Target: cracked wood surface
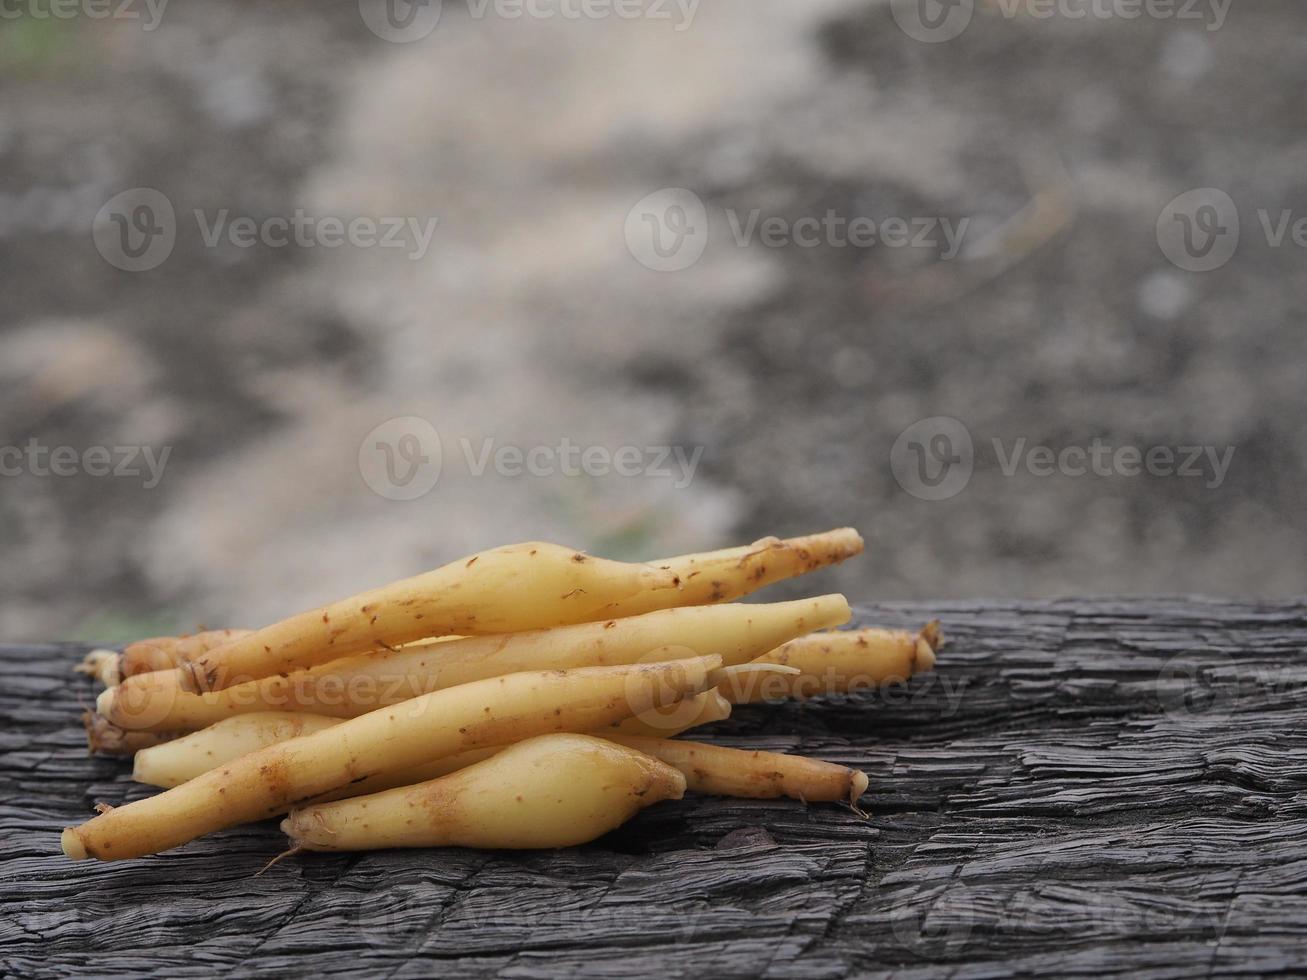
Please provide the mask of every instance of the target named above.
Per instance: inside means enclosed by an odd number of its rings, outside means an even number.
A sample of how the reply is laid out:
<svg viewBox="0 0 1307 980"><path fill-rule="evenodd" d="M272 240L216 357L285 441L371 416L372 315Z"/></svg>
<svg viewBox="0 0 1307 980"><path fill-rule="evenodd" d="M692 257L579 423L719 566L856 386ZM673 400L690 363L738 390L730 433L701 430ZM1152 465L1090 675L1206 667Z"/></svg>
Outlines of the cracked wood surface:
<svg viewBox="0 0 1307 980"><path fill-rule="evenodd" d="M70 863L59 854L58 830L89 816L93 802L123 803L151 792L127 781L128 762L87 757L78 716L96 689L70 670L85 648L69 645L0 647L0 971L12 976L202 976L553 977L691 977L991 976L1013 971L1048 975L1211 976L1307 971L1307 605L1167 599L864 605L858 623L910 627L939 614L948 639L935 673L875 695L743 708L713 729L712 741L801 752L864 768L871 778L867 820L840 806L698 798L660 804L594 845L562 852L409 851L296 857L255 875L285 841L272 822L222 832L161 856L112 864Z"/></svg>

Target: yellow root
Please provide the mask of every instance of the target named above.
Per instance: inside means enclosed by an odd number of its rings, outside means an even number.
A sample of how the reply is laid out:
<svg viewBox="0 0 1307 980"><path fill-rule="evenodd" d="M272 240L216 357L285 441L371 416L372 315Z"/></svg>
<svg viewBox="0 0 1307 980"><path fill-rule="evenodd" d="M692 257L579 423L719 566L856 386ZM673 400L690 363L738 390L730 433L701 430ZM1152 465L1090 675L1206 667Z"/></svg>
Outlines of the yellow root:
<svg viewBox="0 0 1307 980"><path fill-rule="evenodd" d="M933 621L916 634L897 630L867 629L818 633L790 641L753 662L785 665L799 669L797 675L758 676L736 675L721 691L734 704L839 693L904 682L916 673L932 670L936 661L936 650L942 643L938 621Z"/></svg>
<svg viewBox="0 0 1307 980"><path fill-rule="evenodd" d="M680 771L647 755L591 736L562 734L538 736L508 747L490 758L441 778L364 797L293 810L281 825L296 846L312 850L363 850L383 848L456 846L505 849L559 848L585 843L621 825L641 809L661 800L681 798L687 782Z"/></svg>
<svg viewBox="0 0 1307 980"><path fill-rule="evenodd" d="M714 656L656 664L511 674L440 691L256 751L156 796L129 804L64 831L60 841L68 857L116 860L162 851L218 829L282 813L299 803L378 774L415 767L469 749L506 744L548 732L597 730L624 718L709 689L721 660Z"/></svg>
<svg viewBox="0 0 1307 980"><path fill-rule="evenodd" d="M343 658L284 676L268 677L202 695L178 690L175 673L159 672L131 677L97 700L97 710L119 726L133 730L194 731L241 713L288 709L338 717L352 717L426 693L493 676L529 670L617 665L714 653L728 665L742 664L807 631L846 623L851 613L843 595L829 595L797 601L668 609L634 617L542 630L414 644L398 649Z"/></svg>
<svg viewBox="0 0 1307 980"><path fill-rule="evenodd" d="M841 528L821 533L788 539L765 538L746 546L680 556L652 562L657 567L674 572L680 583L679 591L673 594L639 593L615 603L608 609L611 616L629 616L671 606L703 605L730 601L752 593L768 585L837 564L861 553L865 544L853 528Z"/></svg>
<svg viewBox="0 0 1307 980"><path fill-rule="evenodd" d="M803 757L760 751L742 750L689 741L618 736L607 736L618 743L655 757L680 770L686 777L688 789L705 794L749 798L768 798L785 797L807 802L847 802L853 806L868 788L868 779L864 773L842 766Z"/></svg>
<svg viewBox="0 0 1307 980"><path fill-rule="evenodd" d="M429 572L302 613L229 642L179 666L179 687L197 693L220 690L247 681L308 667L346 656L444 635L487 635L561 626L607 618L609 605L642 592L677 591L676 574L647 565L607 561L556 545L532 542L483 551Z"/></svg>

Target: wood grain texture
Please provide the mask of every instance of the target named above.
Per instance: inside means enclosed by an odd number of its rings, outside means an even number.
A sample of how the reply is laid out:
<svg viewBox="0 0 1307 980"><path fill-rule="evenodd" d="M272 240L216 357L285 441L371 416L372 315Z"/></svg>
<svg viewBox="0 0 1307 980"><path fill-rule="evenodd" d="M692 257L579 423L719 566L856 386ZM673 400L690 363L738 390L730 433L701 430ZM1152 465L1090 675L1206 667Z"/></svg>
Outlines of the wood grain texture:
<svg viewBox="0 0 1307 980"><path fill-rule="evenodd" d="M658 805L595 845L564 852L498 853L451 850L303 856L255 874L284 841L271 822L224 832L161 856L107 865L69 862L59 854L58 830L89 815L93 802L122 803L150 792L127 781L128 762L87 757L77 714L96 689L70 669L84 649L67 645L0 647L0 967L12 976L203 976L548 977L693 977L992 976L1014 971L1045 975L1218 976L1307 971L1307 605L1183 600L868 605L858 611L860 625L914 626L938 613L950 638L934 674L877 695L744 708L712 730L715 742L797 751L866 769L872 780L867 820L840 806L693 798Z"/></svg>

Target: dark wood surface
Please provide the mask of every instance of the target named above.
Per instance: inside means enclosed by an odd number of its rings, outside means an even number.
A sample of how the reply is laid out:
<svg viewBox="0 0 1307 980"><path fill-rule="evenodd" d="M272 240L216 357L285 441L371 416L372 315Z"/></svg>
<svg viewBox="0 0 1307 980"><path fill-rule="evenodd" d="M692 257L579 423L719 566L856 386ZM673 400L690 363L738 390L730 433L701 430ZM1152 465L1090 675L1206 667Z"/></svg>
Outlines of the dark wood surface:
<svg viewBox="0 0 1307 980"><path fill-rule="evenodd" d="M746 708L714 729L714 740L802 752L866 769L872 780L865 819L842 806L697 798L659 804L621 830L588 847L562 852L491 853L445 850L303 856L255 874L284 843L272 822L223 832L164 855L119 863L69 862L59 853L59 828L87 817L96 800L117 804L149 792L127 781L127 762L87 757L78 715L96 688L70 671L84 648L65 645L0 647L0 963L6 976L361 975L383 977L840 977L850 973L974 977L1008 974L1173 977L1307 972L1307 605L1186 600L1068 600L863 606L858 622L911 627L940 614L949 640L935 673L879 695Z"/></svg>

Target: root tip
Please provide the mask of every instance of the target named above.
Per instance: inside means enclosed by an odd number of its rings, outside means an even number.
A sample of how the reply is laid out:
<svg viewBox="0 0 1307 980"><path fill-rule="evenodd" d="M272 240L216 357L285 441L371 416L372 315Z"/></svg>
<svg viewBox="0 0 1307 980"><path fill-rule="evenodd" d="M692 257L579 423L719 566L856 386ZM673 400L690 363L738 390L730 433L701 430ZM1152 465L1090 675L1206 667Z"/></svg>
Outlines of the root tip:
<svg viewBox="0 0 1307 980"><path fill-rule="evenodd" d="M299 844L295 845L275 856L264 865L255 875L256 878L261 875L286 858L296 855L305 849L303 845Z"/></svg>
<svg viewBox="0 0 1307 980"><path fill-rule="evenodd" d="M869 786L869 779L865 773L860 771L855 771L850 780L850 788L849 805L857 812L864 817L868 815L857 806L857 802L866 792Z"/></svg>
<svg viewBox="0 0 1307 980"><path fill-rule="evenodd" d="M934 669L937 659L936 653L944 643L939 620L932 620L918 634L913 660L913 673L930 671Z"/></svg>
<svg viewBox="0 0 1307 980"><path fill-rule="evenodd" d="M89 856L78 832L76 827L67 827L62 831L60 841L63 852L67 857L73 860L83 860L88 858Z"/></svg>

